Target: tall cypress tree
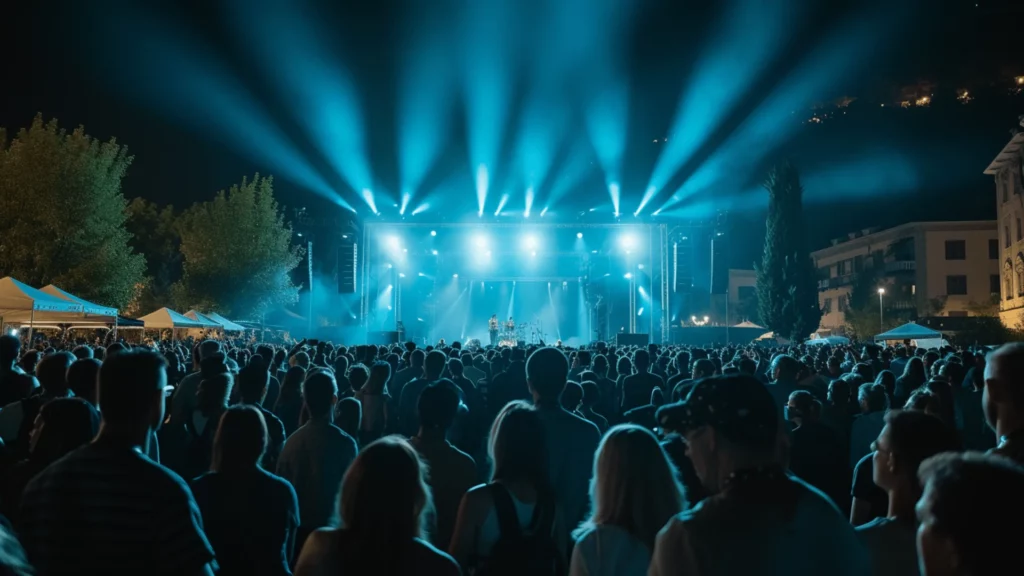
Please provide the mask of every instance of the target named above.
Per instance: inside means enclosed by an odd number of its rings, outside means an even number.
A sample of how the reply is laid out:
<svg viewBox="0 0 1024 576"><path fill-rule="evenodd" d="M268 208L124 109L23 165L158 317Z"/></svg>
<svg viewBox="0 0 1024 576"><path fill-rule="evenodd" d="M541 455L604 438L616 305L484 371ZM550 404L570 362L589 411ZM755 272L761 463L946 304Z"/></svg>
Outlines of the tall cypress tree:
<svg viewBox="0 0 1024 576"><path fill-rule="evenodd" d="M816 284L816 271L807 251L804 236L802 205L802 187L797 169L789 161L773 167L763 184L769 195L765 242L761 265L755 267L757 276L758 310L761 322L778 335L800 341L818 328L821 317Z"/></svg>

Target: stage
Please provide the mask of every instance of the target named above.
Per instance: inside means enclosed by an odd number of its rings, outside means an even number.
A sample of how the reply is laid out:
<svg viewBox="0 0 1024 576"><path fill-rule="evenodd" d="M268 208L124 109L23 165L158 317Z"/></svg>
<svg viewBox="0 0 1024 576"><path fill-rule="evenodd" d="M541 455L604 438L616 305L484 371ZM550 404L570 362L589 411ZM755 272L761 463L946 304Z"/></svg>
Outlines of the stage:
<svg viewBox="0 0 1024 576"><path fill-rule="evenodd" d="M516 339L529 343L562 341L570 346L597 340L613 340L618 333L648 334L654 342L667 341L670 324L671 251L667 225L647 223L627 224L592 224L544 223L539 220L519 223L489 222L450 223L365 222L362 228L359 269L360 316L367 334L402 329L404 338L426 343L474 339L489 344L488 321L495 314L502 323L512 317L520 329Z"/></svg>

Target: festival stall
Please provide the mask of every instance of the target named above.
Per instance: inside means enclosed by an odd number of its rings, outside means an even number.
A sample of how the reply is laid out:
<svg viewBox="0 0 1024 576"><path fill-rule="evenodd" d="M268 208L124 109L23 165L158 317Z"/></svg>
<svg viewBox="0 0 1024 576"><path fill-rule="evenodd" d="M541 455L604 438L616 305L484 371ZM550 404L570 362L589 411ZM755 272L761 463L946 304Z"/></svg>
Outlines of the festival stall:
<svg viewBox="0 0 1024 576"><path fill-rule="evenodd" d="M81 305L83 309L83 316L75 321L62 324L69 324L73 328L108 328L114 331L115 337L119 328L141 327L141 323L133 326L134 322L129 321L125 323L123 318L119 316L117 308L96 304L65 291L55 285L51 284L40 289L41 292L66 301Z"/></svg>
<svg viewBox="0 0 1024 576"><path fill-rule="evenodd" d="M220 324L225 332L241 332L246 330L246 327L227 319L215 312L211 312L204 314L204 316L214 322Z"/></svg>
<svg viewBox="0 0 1024 576"><path fill-rule="evenodd" d="M31 342L35 326L40 323L52 324L71 323L82 320L85 314L83 305L75 302L56 297L31 287L11 277L0 278L0 331L6 325L11 324L29 327L29 341Z"/></svg>
<svg viewBox="0 0 1024 576"><path fill-rule="evenodd" d="M942 333L920 325L914 322L910 322L886 332L875 336L874 339L877 342L891 341L924 340L934 341L942 339Z"/></svg>
<svg viewBox="0 0 1024 576"><path fill-rule="evenodd" d="M182 329L207 328L207 324L196 321L166 307L165 307L137 319L143 322L145 329L155 329L160 330L167 329L171 330L172 339L176 337L176 330Z"/></svg>

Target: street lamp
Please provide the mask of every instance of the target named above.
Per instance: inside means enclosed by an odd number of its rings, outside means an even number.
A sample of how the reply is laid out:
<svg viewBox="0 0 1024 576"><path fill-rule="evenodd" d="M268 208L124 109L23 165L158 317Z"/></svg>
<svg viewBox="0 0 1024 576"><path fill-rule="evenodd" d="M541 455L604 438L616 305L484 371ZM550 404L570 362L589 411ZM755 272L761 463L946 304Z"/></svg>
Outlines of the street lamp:
<svg viewBox="0 0 1024 576"><path fill-rule="evenodd" d="M879 300L880 326L879 331L880 333L884 331L883 325L884 319L883 301L883 297L885 293L885 289L881 287L877 291L879 296Z"/></svg>

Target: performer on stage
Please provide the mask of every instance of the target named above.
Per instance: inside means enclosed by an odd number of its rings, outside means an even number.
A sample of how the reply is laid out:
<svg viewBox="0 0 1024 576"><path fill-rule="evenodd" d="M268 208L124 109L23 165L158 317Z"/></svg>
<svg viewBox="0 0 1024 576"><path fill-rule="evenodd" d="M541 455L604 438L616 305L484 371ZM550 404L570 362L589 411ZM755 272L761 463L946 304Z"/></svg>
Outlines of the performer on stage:
<svg viewBox="0 0 1024 576"><path fill-rule="evenodd" d="M515 328L515 323L511 315L505 325L506 330L510 332L514 332Z"/></svg>
<svg viewBox="0 0 1024 576"><path fill-rule="evenodd" d="M496 314L493 314L488 322L489 335L490 339L490 344L492 347L497 345L498 339L499 322Z"/></svg>

